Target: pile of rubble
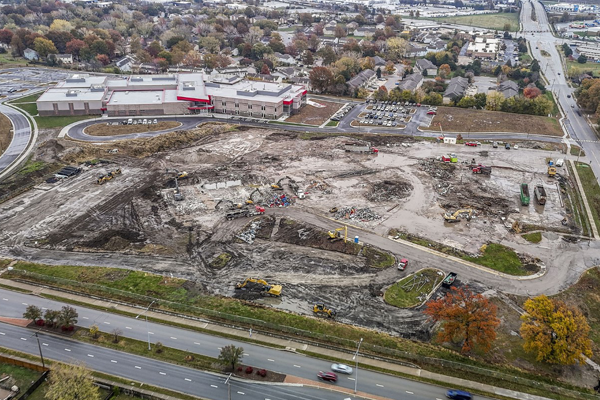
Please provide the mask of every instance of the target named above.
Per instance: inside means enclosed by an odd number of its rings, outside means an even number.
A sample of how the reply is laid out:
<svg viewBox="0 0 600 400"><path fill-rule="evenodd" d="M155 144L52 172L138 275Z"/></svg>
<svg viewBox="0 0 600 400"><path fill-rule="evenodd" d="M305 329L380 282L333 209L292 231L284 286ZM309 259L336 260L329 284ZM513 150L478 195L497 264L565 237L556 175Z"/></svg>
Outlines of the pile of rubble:
<svg viewBox="0 0 600 400"><path fill-rule="evenodd" d="M244 231L238 234L236 237L245 242L249 244L252 244L261 226L261 222L260 220L256 220L256 221L251 222L250 226Z"/></svg>
<svg viewBox="0 0 600 400"><path fill-rule="evenodd" d="M413 189L413 187L411 183L404 181L396 181L386 180L374 184L371 191L365 194L365 197L369 200L375 202L382 202L402 199L408 197Z"/></svg>
<svg viewBox="0 0 600 400"><path fill-rule="evenodd" d="M286 207L290 205L291 205L291 198L287 196L284 194L280 195L272 194L270 198L266 198L263 200L263 204L268 205L268 207Z"/></svg>
<svg viewBox="0 0 600 400"><path fill-rule="evenodd" d="M333 216L336 219L346 219L364 221L371 221L376 220L382 218L369 208L346 207L336 211Z"/></svg>
<svg viewBox="0 0 600 400"><path fill-rule="evenodd" d="M441 162L436 160L421 160L420 163L420 169L426 172L434 178L439 179L446 180L451 178L454 176L454 172L456 168L454 164Z"/></svg>

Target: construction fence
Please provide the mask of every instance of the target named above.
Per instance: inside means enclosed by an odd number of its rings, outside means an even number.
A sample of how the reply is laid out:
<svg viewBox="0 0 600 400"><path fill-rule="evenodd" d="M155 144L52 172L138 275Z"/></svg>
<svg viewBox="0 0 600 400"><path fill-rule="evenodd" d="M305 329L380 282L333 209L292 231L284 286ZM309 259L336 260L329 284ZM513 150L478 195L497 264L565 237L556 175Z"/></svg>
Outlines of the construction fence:
<svg viewBox="0 0 600 400"><path fill-rule="evenodd" d="M64 291L76 294L84 293L102 300L108 295L113 303L117 300L136 304L145 307L152 302L159 303L161 308L154 311L200 321L204 316L232 326L240 325L249 326L256 331L263 327L268 335L275 336L274 331L292 335L296 341L301 342L305 339L313 338L320 343L310 342L312 346L328 348L339 350L339 346L349 349L355 348L357 344L355 341L283 325L278 325L264 321L170 301L155 298L95 284L76 281L39 274L22 270L14 269L9 274L21 276L22 280L54 284ZM600 396L589 393L585 393L550 384L545 382L537 381L503 372L483 368L456 361L430 357L362 342L361 352L395 363L412 366L422 366L429 365L437 369L441 368L447 371L460 371L484 377L489 377L501 381L509 382L543 391L578 399L600 400ZM78 291L73 291L68 288L78 287ZM281 335L287 338L290 336Z"/></svg>

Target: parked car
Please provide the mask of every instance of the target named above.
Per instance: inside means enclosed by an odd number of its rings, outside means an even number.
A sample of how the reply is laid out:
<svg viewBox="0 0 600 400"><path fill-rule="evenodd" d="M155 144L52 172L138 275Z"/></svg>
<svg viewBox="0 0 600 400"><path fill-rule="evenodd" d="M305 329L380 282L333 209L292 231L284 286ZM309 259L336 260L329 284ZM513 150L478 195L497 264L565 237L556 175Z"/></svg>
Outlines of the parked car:
<svg viewBox="0 0 600 400"><path fill-rule="evenodd" d="M327 372L319 371L317 374L318 379L330 382L337 382L337 376L335 373L331 372Z"/></svg>
<svg viewBox="0 0 600 400"><path fill-rule="evenodd" d="M352 368L344 364L341 364L335 363L331 365L331 369L332 371L344 374L352 374L353 370Z"/></svg>
<svg viewBox="0 0 600 400"><path fill-rule="evenodd" d="M402 258L398 264L398 270L403 271L405 270L408 265L408 260L404 258L403 259Z"/></svg>
<svg viewBox="0 0 600 400"><path fill-rule="evenodd" d="M427 112L427 115L436 115L436 111L431 110Z"/></svg>
<svg viewBox="0 0 600 400"><path fill-rule="evenodd" d="M505 149L510 150L510 148L511 148L509 143L506 143L505 145Z"/></svg>
<svg viewBox="0 0 600 400"><path fill-rule="evenodd" d="M477 143L475 142L465 142L465 144L466 146L477 147Z"/></svg>
<svg viewBox="0 0 600 400"><path fill-rule="evenodd" d="M472 399L472 395L468 392L461 390L448 390L446 394L446 397L450 399L457 400L470 400Z"/></svg>

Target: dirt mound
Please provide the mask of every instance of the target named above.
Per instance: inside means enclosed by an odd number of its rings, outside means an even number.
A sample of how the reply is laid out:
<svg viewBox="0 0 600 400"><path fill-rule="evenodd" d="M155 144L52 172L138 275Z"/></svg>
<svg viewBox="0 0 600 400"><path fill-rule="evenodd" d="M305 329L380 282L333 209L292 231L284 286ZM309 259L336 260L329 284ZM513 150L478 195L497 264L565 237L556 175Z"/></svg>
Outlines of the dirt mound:
<svg viewBox="0 0 600 400"><path fill-rule="evenodd" d="M170 121L161 121L156 124L145 124L108 126L103 123L88 126L84 129L84 133L93 136L104 136L123 135L135 133L153 132L176 128L182 125L180 122Z"/></svg>
<svg viewBox="0 0 600 400"><path fill-rule="evenodd" d="M394 201L408 197L414 188L411 183L404 181L400 181L384 180L384 181L373 184L371 190L364 195L369 201L379 202Z"/></svg>
<svg viewBox="0 0 600 400"><path fill-rule="evenodd" d="M287 243L333 251L349 254L358 254L361 247L351 242L344 242L344 240L330 240L328 235L320 230L315 228L286 218L282 218L279 225L279 228L275 236L275 240Z"/></svg>
<svg viewBox="0 0 600 400"><path fill-rule="evenodd" d="M55 162L61 160L59 156L65 149L65 147L55 139L50 139L43 143L38 146L35 156L36 160L47 162Z"/></svg>

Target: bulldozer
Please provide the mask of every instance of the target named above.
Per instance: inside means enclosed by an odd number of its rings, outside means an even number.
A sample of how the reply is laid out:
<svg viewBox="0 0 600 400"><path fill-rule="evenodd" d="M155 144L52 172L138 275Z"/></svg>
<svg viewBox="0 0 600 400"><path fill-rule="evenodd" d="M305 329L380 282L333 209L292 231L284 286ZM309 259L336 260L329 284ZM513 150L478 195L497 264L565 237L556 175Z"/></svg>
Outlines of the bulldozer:
<svg viewBox="0 0 600 400"><path fill-rule="evenodd" d="M550 177L556 176L557 172L557 171L556 167L551 165L551 166L548 167L547 172Z"/></svg>
<svg viewBox="0 0 600 400"><path fill-rule="evenodd" d="M324 304L322 303L318 303L313 306L313 313L318 316L321 315L325 316L329 318L335 318L336 314L337 314L335 310L328 307Z"/></svg>
<svg viewBox="0 0 600 400"><path fill-rule="evenodd" d="M337 228L331 231L328 231L329 239L331 241L335 241L339 240L343 237L342 236L341 232L343 231L344 233L344 237L343 235L344 242L347 242L347 226L342 226L344 227Z"/></svg>
<svg viewBox="0 0 600 400"><path fill-rule="evenodd" d="M236 290L253 290L259 289L262 296L269 296L278 297L281 295L282 287L281 285L269 285L265 280L254 278L246 278L243 282L236 285Z"/></svg>
<svg viewBox="0 0 600 400"><path fill-rule="evenodd" d="M462 214L467 214L467 218L466 216L467 221L470 221L473 211L472 209L460 209L455 212L451 214L452 213L444 213L443 216L446 222L458 222L462 219L460 218Z"/></svg>

